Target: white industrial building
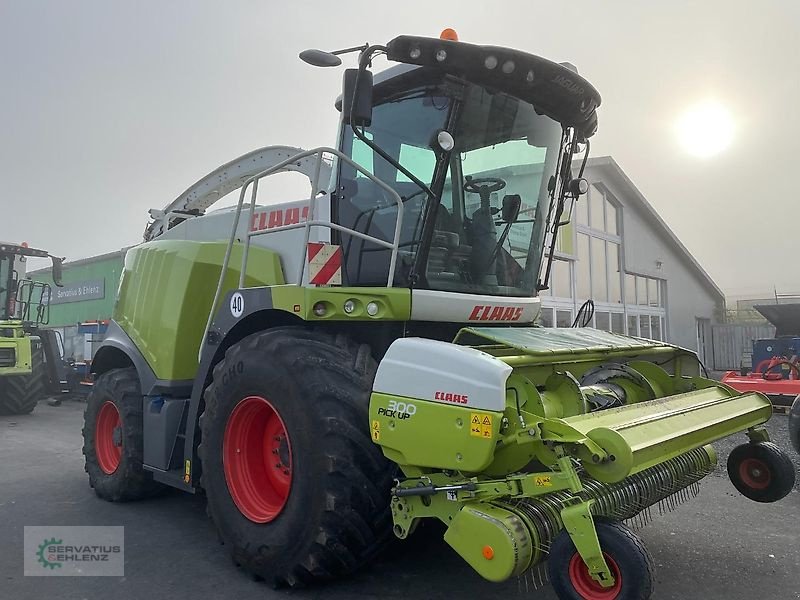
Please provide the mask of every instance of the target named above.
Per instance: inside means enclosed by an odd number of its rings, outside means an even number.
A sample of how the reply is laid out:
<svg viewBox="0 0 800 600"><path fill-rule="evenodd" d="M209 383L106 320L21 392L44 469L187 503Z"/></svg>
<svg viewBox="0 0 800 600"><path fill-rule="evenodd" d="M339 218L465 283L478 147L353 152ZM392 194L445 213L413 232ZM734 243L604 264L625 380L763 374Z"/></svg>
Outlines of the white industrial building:
<svg viewBox="0 0 800 600"><path fill-rule="evenodd" d="M591 184L589 193L577 202L572 221L559 235L549 290L542 292L542 312L540 323L547 326L570 327L584 300L591 299L595 302L594 328L662 340L698 351L704 361L711 356L711 324L724 314L725 300L722 292L611 157L590 158L584 174Z"/></svg>

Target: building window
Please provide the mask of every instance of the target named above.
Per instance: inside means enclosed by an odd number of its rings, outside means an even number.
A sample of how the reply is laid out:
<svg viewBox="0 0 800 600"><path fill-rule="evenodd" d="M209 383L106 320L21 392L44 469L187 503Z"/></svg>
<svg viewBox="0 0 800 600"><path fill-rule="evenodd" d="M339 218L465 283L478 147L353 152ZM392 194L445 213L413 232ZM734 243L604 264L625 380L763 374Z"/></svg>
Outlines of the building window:
<svg viewBox="0 0 800 600"><path fill-rule="evenodd" d="M550 289L542 293L542 311L539 322L546 327L570 327L578 309L590 297L595 303L595 313L590 326L606 331L660 340L664 340L666 335L665 281L624 271L620 218L623 214L619 205L602 185L592 184L588 194L577 201L571 225L560 229L551 272Z"/></svg>
<svg viewBox="0 0 800 600"><path fill-rule="evenodd" d="M624 278L625 284L625 292L626 312L628 316L628 334L640 337L666 341L666 312L664 288L666 284L663 280L650 277L626 273Z"/></svg>
<svg viewBox="0 0 800 600"><path fill-rule="evenodd" d="M601 186L592 183L587 198L579 200L576 212L577 247L575 268L576 274L576 304L579 305L591 297L595 304L595 314L592 325L599 329L624 333L623 276L622 269L620 228L618 223L620 212L616 204Z"/></svg>
<svg viewBox="0 0 800 600"><path fill-rule="evenodd" d="M571 327L573 320L573 315L572 310L568 309L556 309L556 327Z"/></svg>
<svg viewBox="0 0 800 600"><path fill-rule="evenodd" d="M558 259L554 259L551 274L551 292L553 296L568 299L572 297L571 266L569 261Z"/></svg>

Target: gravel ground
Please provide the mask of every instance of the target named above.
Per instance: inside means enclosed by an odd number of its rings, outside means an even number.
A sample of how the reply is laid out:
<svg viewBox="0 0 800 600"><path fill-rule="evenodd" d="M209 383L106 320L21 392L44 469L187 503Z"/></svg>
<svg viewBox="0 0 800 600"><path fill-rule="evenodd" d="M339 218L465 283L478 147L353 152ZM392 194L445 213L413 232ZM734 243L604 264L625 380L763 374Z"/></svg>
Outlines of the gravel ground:
<svg viewBox="0 0 800 600"><path fill-rule="evenodd" d="M141 600L172 600L180 598L292 599L396 598L400 599L509 598L555 600L549 586L535 591L529 582L517 579L494 585L481 579L442 541L436 527L429 527L391 550L371 566L348 580L305 590L274 590L249 578L232 564L205 514L204 498L176 492L155 500L114 505L95 498L86 481L81 453L82 405L69 402L58 408L41 404L31 416L0 418L0 540L0 599L37 600L49 597L61 600ZM800 598L800 523L800 494L796 490L777 504L756 504L740 496L730 484L724 471L725 456L744 436L719 442L720 467L702 483L700 495L639 531L657 563L657 599L787 600ZM125 527L125 577L23 577L23 525L121 525ZM777 414L767 425L775 442L789 450L785 417ZM791 451L792 460L800 467L799 457Z"/></svg>

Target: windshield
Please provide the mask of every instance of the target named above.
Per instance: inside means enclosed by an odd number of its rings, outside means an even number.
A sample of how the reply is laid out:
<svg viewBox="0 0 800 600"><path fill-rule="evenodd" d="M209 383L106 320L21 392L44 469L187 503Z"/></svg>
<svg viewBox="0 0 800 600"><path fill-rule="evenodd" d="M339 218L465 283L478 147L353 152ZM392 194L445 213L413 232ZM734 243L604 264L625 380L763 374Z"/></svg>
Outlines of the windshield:
<svg viewBox="0 0 800 600"><path fill-rule="evenodd" d="M514 97L450 79L377 99L371 126L363 131L367 137L434 191L433 199L401 171L345 128L342 151L396 190L405 203L395 284L432 289L509 296L533 296L544 240L549 178L554 172L561 139L561 126L546 116L537 115L532 106ZM341 170L337 219L341 225L391 241L398 212L395 205L372 181L344 165ZM342 235L345 285L381 285L387 277L390 251L352 236ZM455 139L454 151L446 154L437 147L435 136L445 128Z"/></svg>

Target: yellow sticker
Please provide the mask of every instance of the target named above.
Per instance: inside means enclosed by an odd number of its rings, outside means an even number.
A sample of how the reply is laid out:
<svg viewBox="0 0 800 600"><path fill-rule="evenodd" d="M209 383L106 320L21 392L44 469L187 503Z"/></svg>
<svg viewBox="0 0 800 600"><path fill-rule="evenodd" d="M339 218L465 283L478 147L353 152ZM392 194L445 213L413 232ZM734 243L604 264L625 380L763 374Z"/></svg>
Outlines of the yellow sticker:
<svg viewBox="0 0 800 600"><path fill-rule="evenodd" d="M373 420L372 423L372 429L377 430L381 429L380 428L380 421L376 420Z"/></svg>
<svg viewBox="0 0 800 600"><path fill-rule="evenodd" d="M552 481L550 476L537 476L534 480L535 485L539 487L552 487Z"/></svg>
<svg viewBox="0 0 800 600"><path fill-rule="evenodd" d="M380 440L380 430L378 429L373 429L372 432L372 440L376 442Z"/></svg>
<svg viewBox="0 0 800 600"><path fill-rule="evenodd" d="M470 435L487 439L492 439L492 415L476 413L471 413L470 418L471 425L470 430Z"/></svg>

